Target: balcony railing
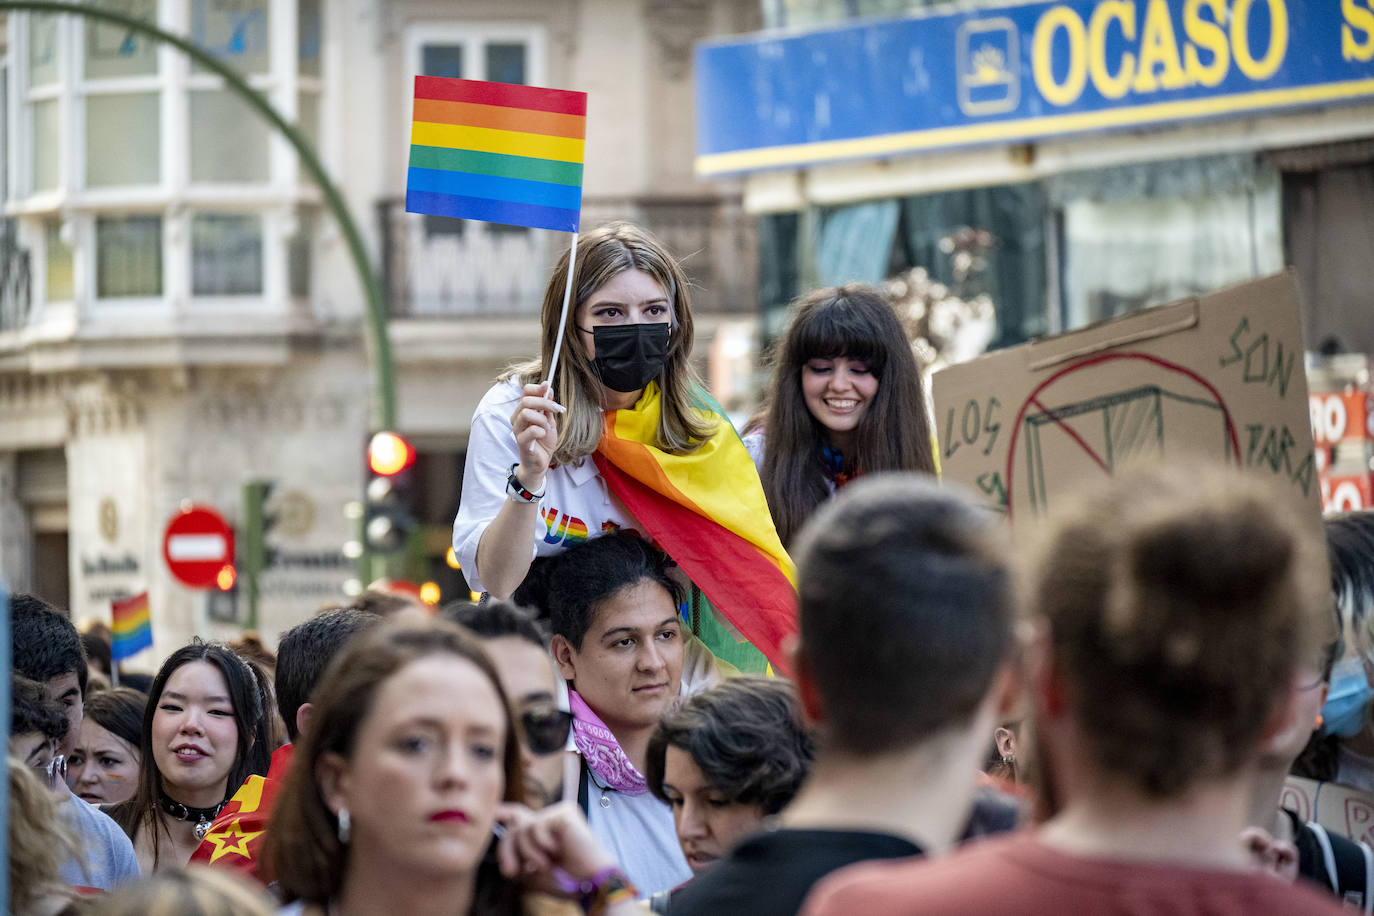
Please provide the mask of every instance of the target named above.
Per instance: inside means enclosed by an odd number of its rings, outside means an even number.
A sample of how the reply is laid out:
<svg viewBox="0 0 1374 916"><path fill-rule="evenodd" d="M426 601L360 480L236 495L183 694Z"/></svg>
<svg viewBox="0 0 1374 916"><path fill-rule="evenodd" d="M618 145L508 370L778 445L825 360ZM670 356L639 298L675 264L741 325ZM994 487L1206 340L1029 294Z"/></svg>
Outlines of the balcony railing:
<svg viewBox="0 0 1374 916"><path fill-rule="evenodd" d="M568 234L457 221L406 213L402 199L381 200L376 207L381 226L383 277L394 318L432 318L536 316L550 267L568 243ZM584 198L581 223L585 229L616 218L629 218L654 232L681 260L692 283L694 307L699 311L753 313L757 310L757 244L753 218L744 214L737 198Z"/></svg>
<svg viewBox="0 0 1374 916"><path fill-rule="evenodd" d="M0 221L0 331L21 329L28 324L31 304L30 253L18 245L15 226L12 220Z"/></svg>

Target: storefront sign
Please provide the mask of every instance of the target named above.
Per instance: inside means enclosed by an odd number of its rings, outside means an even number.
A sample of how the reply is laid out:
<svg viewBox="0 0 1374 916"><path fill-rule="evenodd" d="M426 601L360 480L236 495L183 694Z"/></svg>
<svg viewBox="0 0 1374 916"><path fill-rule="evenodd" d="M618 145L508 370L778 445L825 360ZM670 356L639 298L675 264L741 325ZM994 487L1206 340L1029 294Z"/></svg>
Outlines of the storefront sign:
<svg viewBox="0 0 1374 916"><path fill-rule="evenodd" d="M1290 0L1071 0L995 7L791 34L770 34L704 43L696 49L698 172L705 176L957 147L1030 141L1067 134L1182 122L1374 98L1374 0L1305 3Z"/></svg>

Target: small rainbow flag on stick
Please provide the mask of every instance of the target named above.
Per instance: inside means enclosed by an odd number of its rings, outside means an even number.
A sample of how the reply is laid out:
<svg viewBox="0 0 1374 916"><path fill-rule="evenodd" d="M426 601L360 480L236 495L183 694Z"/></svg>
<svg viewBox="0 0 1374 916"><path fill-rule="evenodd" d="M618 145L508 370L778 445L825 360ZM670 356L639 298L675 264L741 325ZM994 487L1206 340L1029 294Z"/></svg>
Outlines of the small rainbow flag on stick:
<svg viewBox="0 0 1374 916"><path fill-rule="evenodd" d="M142 650L151 647L153 643L152 637L148 593L144 592L124 600L112 602L112 659L116 661L129 657Z"/></svg>
<svg viewBox="0 0 1374 916"><path fill-rule="evenodd" d="M571 232L578 232L585 139L586 94L581 92L461 79L416 76L412 130L405 210L412 212Z"/></svg>

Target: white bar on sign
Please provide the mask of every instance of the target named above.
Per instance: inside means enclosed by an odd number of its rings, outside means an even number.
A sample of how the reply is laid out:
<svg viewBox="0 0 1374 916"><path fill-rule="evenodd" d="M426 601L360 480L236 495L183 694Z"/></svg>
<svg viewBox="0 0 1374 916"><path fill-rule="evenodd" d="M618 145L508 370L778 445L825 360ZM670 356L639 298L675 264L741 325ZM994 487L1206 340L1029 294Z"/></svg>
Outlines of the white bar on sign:
<svg viewBox="0 0 1374 916"><path fill-rule="evenodd" d="M211 561L224 558L226 553L226 543L222 534L189 534L175 535L170 538L167 545L168 555L172 560L185 561Z"/></svg>

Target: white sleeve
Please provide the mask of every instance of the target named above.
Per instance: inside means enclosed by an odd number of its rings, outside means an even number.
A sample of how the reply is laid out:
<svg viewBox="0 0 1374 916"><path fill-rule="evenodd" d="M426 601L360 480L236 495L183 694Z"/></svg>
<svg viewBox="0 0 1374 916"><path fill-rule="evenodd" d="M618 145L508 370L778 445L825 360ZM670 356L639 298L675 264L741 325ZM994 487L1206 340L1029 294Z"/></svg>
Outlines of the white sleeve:
<svg viewBox="0 0 1374 916"><path fill-rule="evenodd" d="M510 466L518 461L517 446L509 418L499 412L499 404L492 404L485 397L473 417L467 452L458 513L454 523L453 546L463 574L471 589L485 591L477 573L476 560L478 545L482 535L506 501L505 488ZM531 536L531 560L535 555L536 547Z"/></svg>
<svg viewBox="0 0 1374 916"><path fill-rule="evenodd" d="M761 472L765 456L765 439L762 430L744 435L741 440L746 450L750 456L757 470Z"/></svg>

